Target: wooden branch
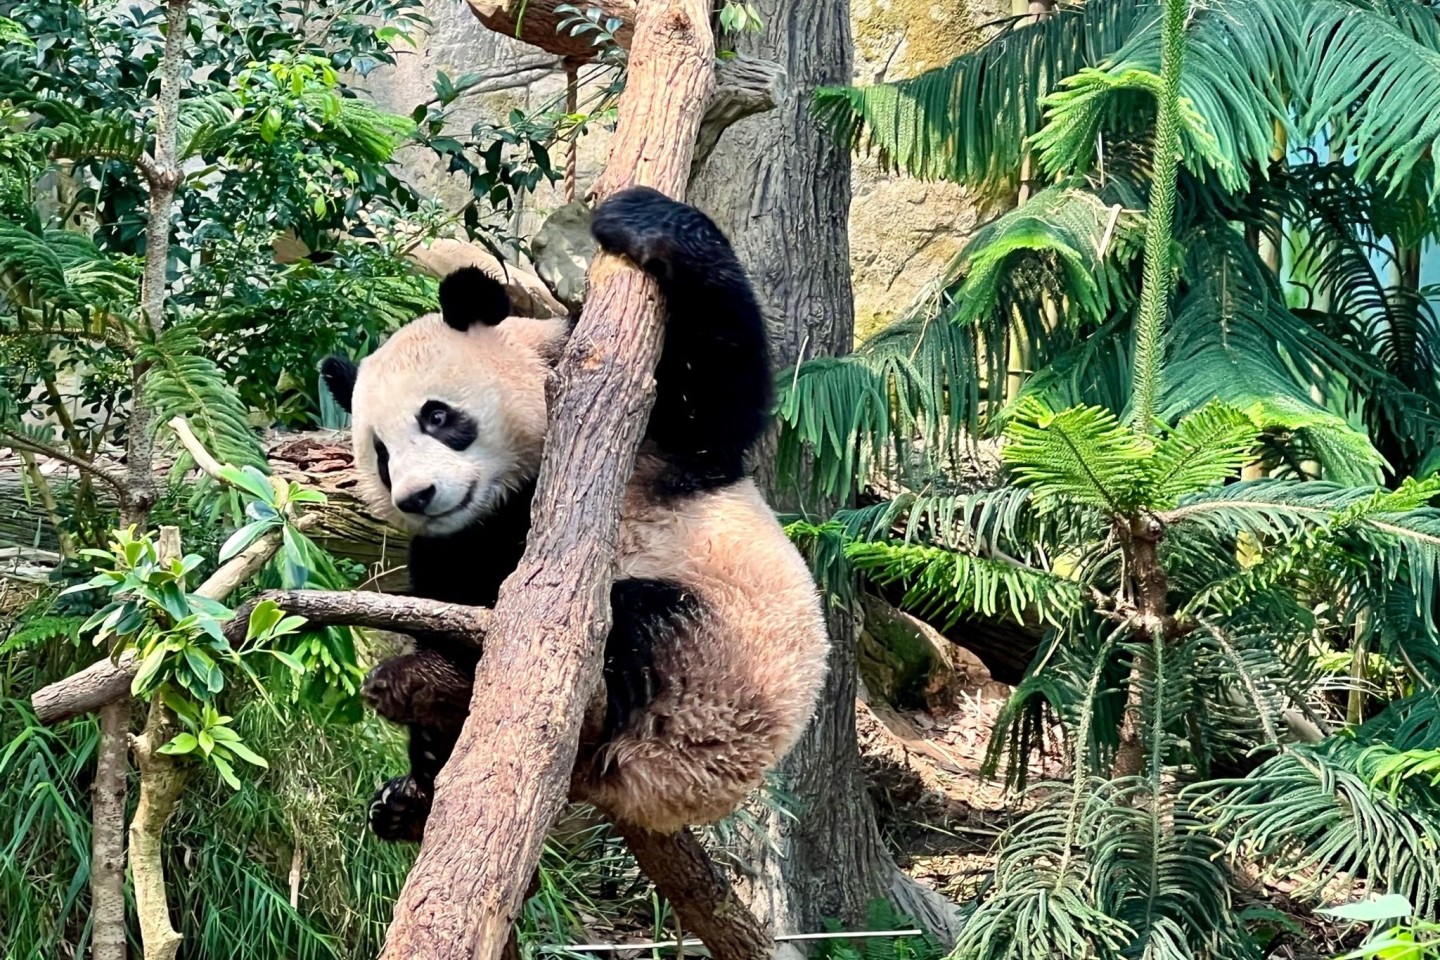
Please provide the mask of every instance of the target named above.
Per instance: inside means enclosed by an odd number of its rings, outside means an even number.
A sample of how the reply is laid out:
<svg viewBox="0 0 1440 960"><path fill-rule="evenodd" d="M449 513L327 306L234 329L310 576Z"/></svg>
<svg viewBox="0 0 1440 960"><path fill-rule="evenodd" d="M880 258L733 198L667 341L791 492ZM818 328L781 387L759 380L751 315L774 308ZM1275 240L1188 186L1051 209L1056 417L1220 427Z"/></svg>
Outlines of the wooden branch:
<svg viewBox="0 0 1440 960"><path fill-rule="evenodd" d="M583 715L599 685L603 642L610 625L609 595L621 505L653 396L653 373L659 350L660 328L654 283L632 266L603 254L591 265L591 293L559 369L562 390L552 392L550 426L532 511L533 524L521 563L502 586L477 674L471 709L454 753L439 778L421 849L396 908L381 960L499 960L539 859L547 829L566 802ZM707 0L652 0L640 8L625 90L600 197L629 184L645 184L677 197L684 193L701 116L713 85L713 49Z"/></svg>
<svg viewBox="0 0 1440 960"><path fill-rule="evenodd" d="M780 90L786 78L785 70L779 63L741 55L722 61L716 66L716 89L709 102L699 131L692 171L698 168L712 152L724 130L745 117L773 109L780 98Z"/></svg>
<svg viewBox="0 0 1440 960"><path fill-rule="evenodd" d="M100 732L92 792L91 893L92 934L91 960L127 960L125 869L125 818L127 805L129 768L127 754L131 705L128 699L122 698L106 705L100 712Z"/></svg>
<svg viewBox="0 0 1440 960"><path fill-rule="evenodd" d="M673 835L666 835L616 824L641 869L653 882L657 891L673 905L684 928L699 937L716 960L768 960L774 951L773 931L767 930L744 905L691 831L685 830Z"/></svg>
<svg viewBox="0 0 1440 960"><path fill-rule="evenodd" d="M492 612L488 609L415 598L356 591L275 590L264 592L241 606L226 627L227 638L233 646L243 641L251 612L259 602L273 601L287 613L305 617L311 625L361 627L410 634L418 633L479 648L490 627Z"/></svg>
<svg viewBox="0 0 1440 960"><path fill-rule="evenodd" d="M95 477L110 486L122 498L127 489L125 475L108 467L79 457L56 446L34 441L25 434L15 433L0 428L0 439L17 449L63 462Z"/></svg>
<svg viewBox="0 0 1440 960"><path fill-rule="evenodd" d="M489 29L561 57L587 62L595 58L600 49L593 45L594 33L586 33L576 37L557 29L560 21L571 15L555 11L564 0L466 0L474 16ZM632 45L637 7L636 0L586 0L581 9L598 8L604 16L621 19L621 25L616 32L616 42L628 50Z"/></svg>
<svg viewBox="0 0 1440 960"><path fill-rule="evenodd" d="M153 697L149 705L147 719L142 732L131 740L130 746L139 771L139 797L129 828L129 863L144 960L174 960L184 940L171 921L165 881L162 839L164 828L177 806L187 779L187 767L158 751L180 731L177 719L160 697ZM161 526L156 546L157 558L163 562L178 559L183 553L179 527Z"/></svg>
<svg viewBox="0 0 1440 960"><path fill-rule="evenodd" d="M49 725L92 711L129 695L131 683L138 672L139 664L133 651L125 651L116 659L103 659L66 678L45 686L33 694L31 700L37 719ZM257 573L282 546L282 533L277 529L267 533L244 551L219 568L194 592L209 599L222 600ZM296 523L300 529L307 529L314 515L308 515Z"/></svg>
<svg viewBox="0 0 1440 960"><path fill-rule="evenodd" d="M226 482L221 475L222 466L209 452L195 435L184 417L178 416L169 421L169 426L177 435L182 445L195 461L198 468L207 475L221 483Z"/></svg>

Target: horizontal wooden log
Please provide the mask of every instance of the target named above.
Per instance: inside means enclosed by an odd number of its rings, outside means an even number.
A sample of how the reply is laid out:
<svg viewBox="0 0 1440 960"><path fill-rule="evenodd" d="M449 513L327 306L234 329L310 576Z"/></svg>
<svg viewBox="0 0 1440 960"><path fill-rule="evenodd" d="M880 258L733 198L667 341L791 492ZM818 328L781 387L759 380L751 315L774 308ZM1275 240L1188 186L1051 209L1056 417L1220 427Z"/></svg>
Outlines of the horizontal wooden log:
<svg viewBox="0 0 1440 960"><path fill-rule="evenodd" d="M412 597L400 597L370 592L294 590L290 591L266 591L242 605L226 628L226 635L232 646L237 646L244 641L250 614L260 602L272 601L288 614L304 617L310 626L351 626L439 638L479 648L490 623L491 611L486 608L466 606Z"/></svg>
<svg viewBox="0 0 1440 960"><path fill-rule="evenodd" d="M584 61L593 60L599 49L593 43L594 31L575 36L558 30L560 22L574 15L556 11L566 0L467 0L473 15L489 29L561 57ZM616 42L627 50L632 43L637 5L635 0L585 0L584 4L575 4L582 9L598 8L606 18L617 18L622 22L616 32Z"/></svg>

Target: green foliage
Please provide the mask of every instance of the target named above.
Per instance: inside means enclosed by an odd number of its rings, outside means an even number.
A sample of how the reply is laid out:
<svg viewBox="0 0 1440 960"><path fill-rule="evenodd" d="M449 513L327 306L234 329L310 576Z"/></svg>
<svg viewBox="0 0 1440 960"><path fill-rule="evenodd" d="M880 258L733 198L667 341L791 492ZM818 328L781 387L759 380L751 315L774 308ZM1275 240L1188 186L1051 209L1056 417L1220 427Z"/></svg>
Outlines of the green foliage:
<svg viewBox="0 0 1440 960"><path fill-rule="evenodd" d="M1407 477L1429 469L1440 407L1433 294L1418 283L1417 252L1435 238L1433 144L1440 129L1425 118L1440 33L1434 5L1406 0L1220 0L1205 3L1093 0L1006 22L995 36L949 65L900 83L820 91L816 111L849 145L876 150L882 166L1023 202L980 229L936 289L847 359L806 362L780 379L784 465L808 469L811 493L839 500L872 484L884 501L809 527L836 580L858 565L873 585L903 587L906 606L939 622L1002 617L1045 627L1038 654L997 720L985 766L1018 789L1056 721L1072 781L1033 787L1030 811L1001 838L996 871L964 929L955 957L1254 957L1266 954L1271 919L1240 907L1232 863L1255 864L1314 904L1328 881L1352 878L1405 895L1426 916L1435 896L1435 711L1429 701L1325 737L1335 698L1324 671L1374 666L1400 691L1426 690L1438 680L1436 485ZM998 435L1007 487L955 495L966 445ZM905 379L875 358L899 354L939 376ZM1234 482L1249 465L1271 473L1266 480ZM1134 255L1144 209L1144 260ZM1313 152L1285 149L1313 138Z"/></svg>
<svg viewBox="0 0 1440 960"><path fill-rule="evenodd" d="M917 935L825 940L820 941L813 955L820 960L941 960L946 954L945 946L932 936L922 933ZM889 932L917 929L912 918L900 913L887 900L875 899L868 905L862 930L868 932ZM825 927L827 932L841 932L845 928L836 920L826 920Z"/></svg>
<svg viewBox="0 0 1440 960"><path fill-rule="evenodd" d="M1384 960L1389 957L1404 960L1428 960L1440 954L1440 925L1428 919L1415 917L1416 912L1408 899L1401 895L1388 894L1367 901L1316 911L1341 920L1373 924L1371 932L1360 947L1341 956L1338 960ZM1385 925L1385 921L1408 920L1404 923Z"/></svg>

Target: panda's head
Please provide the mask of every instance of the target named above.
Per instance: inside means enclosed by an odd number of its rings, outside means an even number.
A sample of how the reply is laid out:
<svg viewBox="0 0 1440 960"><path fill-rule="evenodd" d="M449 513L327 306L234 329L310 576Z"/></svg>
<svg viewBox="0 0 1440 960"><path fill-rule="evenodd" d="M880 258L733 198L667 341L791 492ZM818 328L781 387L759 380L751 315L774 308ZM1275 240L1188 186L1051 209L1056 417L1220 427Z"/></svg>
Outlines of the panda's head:
<svg viewBox="0 0 1440 960"><path fill-rule="evenodd" d="M449 275L440 284L441 313L423 315L400 329L358 365L338 356L325 358L320 371L337 402L351 414L356 469L361 493L381 516L414 535L444 536L456 533L495 509L507 496L536 475L546 430L545 381L568 332L568 321L510 317L510 301L502 285L478 269L467 266Z"/></svg>

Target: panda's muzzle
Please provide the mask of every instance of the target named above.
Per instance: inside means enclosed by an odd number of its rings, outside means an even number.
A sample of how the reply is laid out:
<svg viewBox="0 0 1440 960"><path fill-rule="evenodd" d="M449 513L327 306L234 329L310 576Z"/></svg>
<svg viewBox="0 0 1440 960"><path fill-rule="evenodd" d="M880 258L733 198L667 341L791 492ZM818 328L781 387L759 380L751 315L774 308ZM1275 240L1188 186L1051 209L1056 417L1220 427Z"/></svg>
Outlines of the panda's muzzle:
<svg viewBox="0 0 1440 960"><path fill-rule="evenodd" d="M410 514L429 522L441 520L466 510L474 499L476 484L472 482L459 502L454 506L438 513L427 512L434 500L437 490L433 484L396 502L396 507L404 513Z"/></svg>
<svg viewBox="0 0 1440 960"><path fill-rule="evenodd" d="M413 514L425 514L437 491L436 485L432 484L411 494L396 502L396 507L403 512Z"/></svg>

